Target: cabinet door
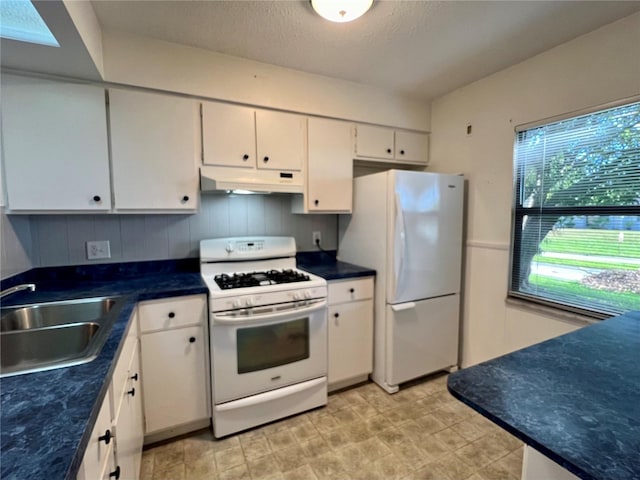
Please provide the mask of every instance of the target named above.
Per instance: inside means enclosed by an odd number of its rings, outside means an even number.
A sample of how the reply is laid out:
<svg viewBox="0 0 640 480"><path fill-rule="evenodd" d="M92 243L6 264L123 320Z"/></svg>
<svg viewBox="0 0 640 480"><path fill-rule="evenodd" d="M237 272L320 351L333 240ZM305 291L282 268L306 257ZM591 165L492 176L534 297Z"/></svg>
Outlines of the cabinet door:
<svg viewBox="0 0 640 480"><path fill-rule="evenodd" d="M356 157L388 159L392 160L394 157L394 130L388 128L364 125L357 125L356 130Z"/></svg>
<svg viewBox="0 0 640 480"><path fill-rule="evenodd" d="M109 93L113 183L115 209L122 210L195 210L198 204L198 175L197 168L199 148L198 104L192 100L166 95L112 89Z"/></svg>
<svg viewBox="0 0 640 480"><path fill-rule="evenodd" d="M86 480L102 478L103 472L108 468L109 456L113 456L113 449L114 440L112 437L114 433L111 422L111 412L109 398L109 394L107 394L100 409L92 432L90 436L79 472L78 480Z"/></svg>
<svg viewBox="0 0 640 480"><path fill-rule="evenodd" d="M254 168L256 164L255 111L251 108L210 102L202 103L203 164L210 165Z"/></svg>
<svg viewBox="0 0 640 480"><path fill-rule="evenodd" d="M396 131L395 136L395 156L396 160L403 161L421 163L426 165L428 162L428 138L427 134L411 132Z"/></svg>
<svg viewBox="0 0 640 480"><path fill-rule="evenodd" d="M373 366L373 300L364 300L336 305L329 308L328 349L329 356L328 373L328 384L332 384L370 373Z"/></svg>
<svg viewBox="0 0 640 480"><path fill-rule="evenodd" d="M3 75L1 88L3 152L8 208L13 211L107 211L111 206L105 98L103 89L97 87L7 75Z"/></svg>
<svg viewBox="0 0 640 480"><path fill-rule="evenodd" d="M121 477L134 479L138 478L140 470L143 439L142 395L140 387L140 364L139 349L135 348L129 365L127 386L123 392L122 405L116 426L116 451L117 463L121 470Z"/></svg>
<svg viewBox="0 0 640 480"><path fill-rule="evenodd" d="M308 211L329 211L350 213L352 206L352 191L353 171L351 154L352 148L352 124L345 122L314 118L308 118L308 151L307 192L306 199Z"/></svg>
<svg viewBox="0 0 640 480"><path fill-rule="evenodd" d="M306 117L299 115L279 112L256 110L256 117L257 167L263 169L286 170L301 170L306 150Z"/></svg>
<svg viewBox="0 0 640 480"><path fill-rule="evenodd" d="M206 340L203 326L197 326L141 335L142 380L144 396L145 433L148 434L208 417L206 366Z"/></svg>

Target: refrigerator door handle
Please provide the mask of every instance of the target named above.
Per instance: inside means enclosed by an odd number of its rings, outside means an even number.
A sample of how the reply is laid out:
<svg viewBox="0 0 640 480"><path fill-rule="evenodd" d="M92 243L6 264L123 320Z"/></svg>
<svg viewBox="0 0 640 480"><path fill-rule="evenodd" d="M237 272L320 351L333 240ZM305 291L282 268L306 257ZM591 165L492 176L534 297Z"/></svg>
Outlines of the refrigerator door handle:
<svg viewBox="0 0 640 480"><path fill-rule="evenodd" d="M415 302L408 302L400 304L392 305L391 304L391 309L396 312L407 310L414 309L416 306Z"/></svg>
<svg viewBox="0 0 640 480"><path fill-rule="evenodd" d="M396 296L398 293L400 277L403 267L405 252L405 222L402 208L398 194L396 193L395 197L396 209L396 231L399 238L396 239L396 244L394 264L395 283L394 288Z"/></svg>

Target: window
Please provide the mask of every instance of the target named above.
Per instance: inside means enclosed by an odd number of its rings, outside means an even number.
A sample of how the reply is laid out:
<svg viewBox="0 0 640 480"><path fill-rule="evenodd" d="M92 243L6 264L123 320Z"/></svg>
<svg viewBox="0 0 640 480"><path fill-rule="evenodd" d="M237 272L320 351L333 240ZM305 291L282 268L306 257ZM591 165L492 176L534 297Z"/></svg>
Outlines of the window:
<svg viewBox="0 0 640 480"><path fill-rule="evenodd" d="M640 103L632 103L517 131L515 145L515 200L511 249L511 271L509 295L600 318L632 310L640 310Z"/></svg>

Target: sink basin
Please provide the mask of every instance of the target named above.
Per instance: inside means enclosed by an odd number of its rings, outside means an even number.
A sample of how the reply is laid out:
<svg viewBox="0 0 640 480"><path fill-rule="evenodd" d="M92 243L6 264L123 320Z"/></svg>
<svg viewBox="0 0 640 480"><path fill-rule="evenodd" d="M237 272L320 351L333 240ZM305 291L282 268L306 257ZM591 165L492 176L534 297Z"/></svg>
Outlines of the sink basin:
<svg viewBox="0 0 640 480"><path fill-rule="evenodd" d="M9 307L0 309L0 373L2 377L75 365L88 362L97 357L123 304L122 300L116 297L95 298Z"/></svg>

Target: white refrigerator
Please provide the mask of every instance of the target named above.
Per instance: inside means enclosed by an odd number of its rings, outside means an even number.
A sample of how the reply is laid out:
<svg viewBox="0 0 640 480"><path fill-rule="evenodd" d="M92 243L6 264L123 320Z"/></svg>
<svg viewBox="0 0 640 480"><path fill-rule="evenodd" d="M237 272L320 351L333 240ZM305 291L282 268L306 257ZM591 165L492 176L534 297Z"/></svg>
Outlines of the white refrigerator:
<svg viewBox="0 0 640 480"><path fill-rule="evenodd" d="M401 383L441 370L457 367L458 359L464 180L462 176L398 170L388 171L359 177L354 180L354 194L353 215L341 216L339 230L340 239L338 256L340 260L376 269L374 337L374 364L372 379L389 393L397 392Z"/></svg>

